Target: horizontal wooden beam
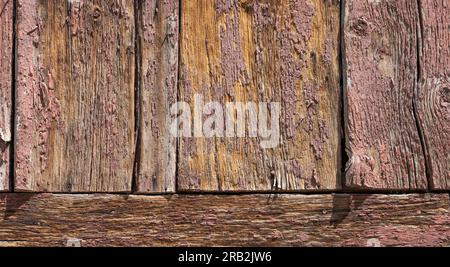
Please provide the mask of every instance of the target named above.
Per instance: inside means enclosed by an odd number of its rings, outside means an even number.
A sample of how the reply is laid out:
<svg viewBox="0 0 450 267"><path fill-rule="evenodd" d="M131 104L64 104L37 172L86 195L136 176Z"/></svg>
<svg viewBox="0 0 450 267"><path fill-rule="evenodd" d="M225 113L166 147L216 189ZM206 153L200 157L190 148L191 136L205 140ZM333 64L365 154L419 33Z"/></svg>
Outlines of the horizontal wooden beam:
<svg viewBox="0 0 450 267"><path fill-rule="evenodd" d="M349 194L329 195L177 195L155 196L99 195L10 194L0 194L0 246L43 246L173 246L277 246L450 246L450 231L449 198L448 194L373 195L353 195Z"/></svg>

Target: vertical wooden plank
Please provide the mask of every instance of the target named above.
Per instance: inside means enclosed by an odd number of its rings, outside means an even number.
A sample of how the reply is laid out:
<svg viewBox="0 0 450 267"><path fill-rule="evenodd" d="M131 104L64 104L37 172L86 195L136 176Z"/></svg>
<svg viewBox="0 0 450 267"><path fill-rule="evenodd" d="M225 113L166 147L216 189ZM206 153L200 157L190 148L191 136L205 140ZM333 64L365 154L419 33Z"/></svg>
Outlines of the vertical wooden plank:
<svg viewBox="0 0 450 267"><path fill-rule="evenodd" d="M133 1L105 0L86 1L82 0L59 1L18 0L18 43L17 112L16 191L87 192L127 192L131 190L131 185L135 143L134 138L134 13Z"/></svg>
<svg viewBox="0 0 450 267"><path fill-rule="evenodd" d="M344 28L345 42L345 81L347 148L350 157L346 178L346 185L350 187L362 187L376 189L427 189L425 161L415 115L414 104L414 94L417 82L417 52L419 17L417 1L399 0L374 1L370 0L346 0Z"/></svg>
<svg viewBox="0 0 450 267"><path fill-rule="evenodd" d="M424 143L427 159L431 185L432 189L450 189L450 16L450 2L447 0L420 0L421 30L422 37L421 48L420 72L417 104L421 130L423 131Z"/></svg>
<svg viewBox="0 0 450 267"><path fill-rule="evenodd" d="M340 20L339 1L307 0L266 0L258 1L236 0L201 0L197 1L183 1L181 11L181 40L180 99L191 106L191 113L180 117L185 125L180 125L180 130L183 134L179 149L179 190L192 191L313 190L335 189L340 187L340 114L339 25ZM256 118L259 126L269 123L273 135L261 135L261 131L239 130L233 120L245 119L245 126ZM226 104L253 102L257 109L241 109L243 116L231 108L230 124L225 120L217 119L220 113L227 114ZM265 109L270 109L270 115L265 122L258 111L263 110L259 105L266 103L279 103L281 107L280 115L270 104L265 104ZM202 129L209 122L217 132L209 138ZM205 104L216 100L204 110L195 107L201 98ZM280 129L278 139L276 133L277 121ZM272 137L272 143L266 143L268 137ZM192 120L186 120L191 115Z"/></svg>
<svg viewBox="0 0 450 267"><path fill-rule="evenodd" d="M140 53L139 118L138 132L139 142L136 189L140 193L163 192L175 192L176 154L176 139L169 133L170 113L170 105L177 101L178 72L179 15L179 0L158 1L154 0L144 0L139 2L138 14L139 48Z"/></svg>
<svg viewBox="0 0 450 267"><path fill-rule="evenodd" d="M12 64L11 60L13 51L12 47L13 43L12 34L13 36L13 20L12 16L13 8L13 1L9 0L0 0L0 191L5 191L9 189L9 181L10 145L12 140L11 115L12 110L11 93Z"/></svg>

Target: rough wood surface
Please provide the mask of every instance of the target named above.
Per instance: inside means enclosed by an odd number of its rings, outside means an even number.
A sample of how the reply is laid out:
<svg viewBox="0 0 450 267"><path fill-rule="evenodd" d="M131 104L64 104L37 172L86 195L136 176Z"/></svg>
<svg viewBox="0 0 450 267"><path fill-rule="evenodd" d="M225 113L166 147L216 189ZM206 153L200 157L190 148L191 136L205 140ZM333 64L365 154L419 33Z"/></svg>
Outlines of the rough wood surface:
<svg viewBox="0 0 450 267"><path fill-rule="evenodd" d="M63 246L77 243L83 246L283 246L449 246L450 242L449 198L447 194L405 195L245 195L238 196L216 195L132 196L97 195L4 194L0 196L0 245L36 245Z"/></svg>
<svg viewBox="0 0 450 267"><path fill-rule="evenodd" d="M9 189L10 155L10 147L12 139L11 116L12 107L11 96L11 91L12 65L11 61L13 50L12 51L13 39L13 20L12 16L13 12L13 0L0 0L0 191L4 191Z"/></svg>
<svg viewBox="0 0 450 267"><path fill-rule="evenodd" d="M344 13L345 59L345 81L347 148L350 157L346 178L346 185L350 187L360 187L376 189L427 189L427 180L424 153L415 114L414 101L418 71L418 63L417 45L420 39L419 30L420 21L417 1L400 0L373 1L369 0L346 0Z"/></svg>
<svg viewBox="0 0 450 267"><path fill-rule="evenodd" d="M227 103L244 102L281 102L280 128L281 132L280 144L274 148L262 149L261 142L266 137L250 138L252 132L244 129L245 138L229 137L228 133L210 138L202 137L202 126L194 121L192 127L192 138L183 138L180 143L178 188L183 191L190 191L319 190L340 188L340 155L339 52L339 1L314 0L310 1L273 1L203 0L199 1L183 1L181 6L180 99L190 104L193 112L191 116L207 122L210 113L194 112L195 94L201 94L204 102L217 101L224 110ZM246 123L259 116L249 112ZM229 129L236 134L237 130L226 125L225 130ZM265 123L260 119L260 125Z"/></svg>
<svg viewBox="0 0 450 267"><path fill-rule="evenodd" d="M421 58L420 63L420 74L417 95L417 102L418 116L420 119L420 130L423 131L424 145L427 158L431 187L434 189L450 189L450 15L450 2L447 0L420 0L420 12L421 24L420 32L422 41L419 45Z"/></svg>
<svg viewBox="0 0 450 267"><path fill-rule="evenodd" d="M135 145L134 136L134 72L135 66L134 43L134 10L133 1L106 0L86 1L81 0L59 1L18 0L18 44L17 109L16 172L15 189L19 191L85 192L131 192L131 185Z"/></svg>
<svg viewBox="0 0 450 267"><path fill-rule="evenodd" d="M154 192L175 192L176 157L176 139L169 133L170 113L170 105L177 101L178 67L179 0L173 0L163 1L149 0L138 1L138 28L140 76L139 96L138 154L136 189L139 193Z"/></svg>

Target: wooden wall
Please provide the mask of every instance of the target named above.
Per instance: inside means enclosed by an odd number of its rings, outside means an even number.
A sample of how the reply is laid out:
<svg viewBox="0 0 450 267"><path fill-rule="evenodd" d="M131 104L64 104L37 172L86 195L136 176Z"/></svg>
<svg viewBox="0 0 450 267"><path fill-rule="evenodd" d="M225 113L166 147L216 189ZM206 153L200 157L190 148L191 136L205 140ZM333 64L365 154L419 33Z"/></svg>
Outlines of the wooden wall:
<svg viewBox="0 0 450 267"><path fill-rule="evenodd" d="M0 190L7 190L12 179L14 191L39 192L127 192L150 193L183 191L321 191L351 188L408 190L449 189L450 145L448 95L449 35L445 1L344 1L320 0L298 1L240 1L236 0L162 1L141 0L134 3L119 1L54 1L19 0L1 2L1 147ZM204 102L213 101L224 106L229 102L281 103L279 145L269 149L260 147L261 139L219 136L209 138L202 135L202 125L191 125L192 137L175 138L170 134L171 106L178 101L185 101L192 107L197 93ZM14 142L14 168L10 168L10 145ZM344 176L342 167L345 163L344 149L349 158Z"/></svg>
<svg viewBox="0 0 450 267"><path fill-rule="evenodd" d="M53 216L60 204L68 209L63 212L78 212L72 200L86 207L109 200L119 207L140 201L151 210L158 204L180 210L187 205L205 205L215 199L201 196L167 202L158 196L124 200L119 197L71 196L64 193L188 194L195 193L335 193L349 192L401 193L446 192L450 189L450 19L450 5L447 0L167 0L123 1L119 0L0 0L0 191L11 193L0 195L1 203L21 212L48 206L57 209L44 215L32 214L33 220L40 221L39 216ZM251 129L237 129L235 121L219 123L213 118L215 107L237 102L262 104L279 103L279 109L271 112L269 119L278 117L279 133L276 147L263 147L266 137L252 134ZM231 212L245 201L254 204L259 217L269 212L260 197L232 197L220 199L213 209ZM174 120L181 114L172 107L182 100L192 112L193 123L176 125L189 136L175 138L171 132ZM431 197L433 204L427 208L436 213L448 208L448 195L408 195L412 202L424 203L421 198ZM341 243L334 239L318 241L311 232L302 237L281 231L294 244ZM389 204L410 207L398 196L376 195L374 202L382 205L376 213L383 214ZM206 137L202 125L194 118L231 132ZM313 200L326 211L334 209L332 196L316 196ZM283 209L293 208L290 201L310 201L306 196L296 195L278 203ZM189 244L224 244L217 240L186 239ZM195 110L199 95L203 103L212 102L207 111ZM434 229L448 239L449 228L438 224ZM259 114L243 110L248 120L260 118ZM446 243L433 234L427 244ZM395 224L397 215L388 212L387 220ZM408 236L410 242L425 230L418 225L416 236ZM348 233L340 232L336 238L343 238L351 243ZM15 193L53 193L57 195L28 195ZM284 225L290 218L284 217L274 223ZM162 237L153 244L171 244ZM35 236L24 234L28 242L34 242ZM139 216L139 210L125 210L130 214ZM232 213L232 219L239 220L241 213ZM401 231L402 227L392 227L392 234ZM212 224L229 218L225 214ZM56 244L51 234L47 244ZM232 206L223 208L224 201L229 201ZM178 227L193 227L188 223ZM48 227L49 233L59 235ZM3 212L8 218L8 207ZM406 220L405 225L416 225ZM313 220L316 214L307 214Z"/></svg>

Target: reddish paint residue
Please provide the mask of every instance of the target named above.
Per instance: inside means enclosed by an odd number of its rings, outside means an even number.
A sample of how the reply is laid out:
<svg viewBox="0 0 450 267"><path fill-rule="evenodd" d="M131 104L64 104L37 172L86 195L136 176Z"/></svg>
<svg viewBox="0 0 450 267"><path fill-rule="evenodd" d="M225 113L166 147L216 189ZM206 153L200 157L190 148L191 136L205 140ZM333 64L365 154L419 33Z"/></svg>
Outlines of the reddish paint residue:
<svg viewBox="0 0 450 267"><path fill-rule="evenodd" d="M325 145L329 137L329 130L327 125L325 121L323 120L319 120L319 133L318 135L311 143L316 160L322 160L324 151Z"/></svg>
<svg viewBox="0 0 450 267"><path fill-rule="evenodd" d="M39 36L44 26L40 22L36 22L37 10L32 8L28 9L24 8L18 12L18 41L20 45L17 56L18 66L18 90L19 94L17 100L17 129L21 132L17 137L17 141L20 145L16 151L16 189L23 189L30 188L27 177L32 177L33 169L40 165L40 171L44 171L47 166L50 131L53 127L59 128L61 124L60 115L60 103L55 93L56 84L51 70L42 65L41 59L38 53ZM40 163L38 164L32 162L34 156L40 159ZM39 140L36 148L31 140ZM33 155L33 151L37 151L37 155Z"/></svg>
<svg viewBox="0 0 450 267"><path fill-rule="evenodd" d="M33 95L33 97L22 97L18 94L17 105L17 113L16 118L17 130L21 130L21 134L17 136L17 142L21 144L17 149L16 154L16 176L20 178L16 182L16 188L29 188L27 177L30 177L32 173L31 153L34 149L33 144L30 140L33 140L36 133L37 125L34 119L35 112L34 101L37 90L36 67L34 61L36 56L35 52L35 44L39 43L32 41L38 35L37 25L35 19L37 15L36 9L22 9L18 14L18 41L23 49L18 51L18 77L20 77L17 86L25 89L20 93L26 96Z"/></svg>
<svg viewBox="0 0 450 267"><path fill-rule="evenodd" d="M347 146L350 158L347 173L347 185L353 187L366 187L374 189L427 189L427 181L425 167L425 160L414 111L414 100L418 55L416 45L419 41L419 18L413 10L417 10L417 3L413 1L391 1L382 3L353 0L346 2L346 12L344 36L345 37L346 83L345 91L347 112ZM391 16L395 10L396 17Z"/></svg>
<svg viewBox="0 0 450 267"><path fill-rule="evenodd" d="M257 45L256 56L256 63L257 67L267 65L267 60L273 60L273 58L266 58L265 54L267 47L263 46L268 27L274 28L277 39L277 47L276 51L272 51L279 60L279 65L275 66L277 75L279 81L272 85L281 92L281 100L284 112L284 117L281 121L285 138L289 139L294 137L297 126L300 122L295 121L295 117L297 113L298 89L298 82L302 77L302 72L308 64L308 46L311 36L312 28L312 22L315 12L314 7L308 2L297 0L290 5L287 17L280 19L276 19L272 5L255 2L253 8L253 23L255 27L255 41ZM260 95L264 95L265 91L270 88L265 88L264 83L260 82L257 84ZM263 72L266 70L259 70Z"/></svg>
<svg viewBox="0 0 450 267"><path fill-rule="evenodd" d="M80 24L83 24L83 21L79 21L82 19L80 12L84 4L83 0L72 0L71 3L71 17L70 15L71 21L71 33L73 36L77 35L79 30L82 30L78 28Z"/></svg>
<svg viewBox="0 0 450 267"><path fill-rule="evenodd" d="M220 19L221 15L225 17L225 24L220 27L219 36L220 34L221 55L220 62L223 74L223 78L222 81L218 81L219 85L216 91L216 95L221 98L220 94L225 93L234 100L235 94L234 86L240 81L245 85L249 83L246 67L244 62L242 49L243 45L241 41L241 33L239 29L240 18L239 13L239 2L232 0L221 0L216 2L216 14Z"/></svg>

